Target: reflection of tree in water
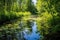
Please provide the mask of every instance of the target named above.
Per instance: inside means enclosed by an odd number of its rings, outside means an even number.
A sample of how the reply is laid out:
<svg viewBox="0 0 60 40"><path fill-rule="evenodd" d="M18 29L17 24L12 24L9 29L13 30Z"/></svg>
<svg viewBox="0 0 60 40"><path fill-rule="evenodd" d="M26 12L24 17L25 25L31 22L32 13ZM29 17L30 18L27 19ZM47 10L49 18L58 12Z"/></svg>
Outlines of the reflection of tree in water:
<svg viewBox="0 0 60 40"><path fill-rule="evenodd" d="M31 28L31 24L32 22L28 20L27 22L27 26L30 28Z"/></svg>
<svg viewBox="0 0 60 40"><path fill-rule="evenodd" d="M29 26L30 24L31 30L32 30L30 34L26 34L30 31L24 31L24 35L25 33L24 38L27 40L39 40L40 36L39 32L36 33L37 29L36 26L37 28L36 23L33 19L32 21L28 21L29 24L30 22Z"/></svg>
<svg viewBox="0 0 60 40"><path fill-rule="evenodd" d="M5 31L3 29L2 31L2 35L0 37L1 39L0 40L7 40L7 36Z"/></svg>
<svg viewBox="0 0 60 40"><path fill-rule="evenodd" d="M11 30L10 26L7 30L9 31L5 32L5 31L2 32L4 36L0 39L3 40L28 40L23 36L27 35L31 35L32 36L33 35L32 30L33 25L34 27L34 20L30 21L32 20L28 20L27 22L27 26L29 27L24 27L24 22L22 21L20 22L19 27L15 30Z"/></svg>
<svg viewBox="0 0 60 40"><path fill-rule="evenodd" d="M34 25L33 21L34 23L34 20L28 20L27 22L27 26L30 28Z"/></svg>

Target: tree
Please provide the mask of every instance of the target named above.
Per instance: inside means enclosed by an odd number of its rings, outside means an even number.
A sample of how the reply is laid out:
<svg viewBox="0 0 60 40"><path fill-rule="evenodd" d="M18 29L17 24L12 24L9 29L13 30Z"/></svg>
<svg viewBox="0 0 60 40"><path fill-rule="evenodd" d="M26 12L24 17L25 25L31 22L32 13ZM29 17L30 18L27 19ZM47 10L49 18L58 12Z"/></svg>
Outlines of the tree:
<svg viewBox="0 0 60 40"><path fill-rule="evenodd" d="M37 10L33 2L31 1L33 0L29 0L28 3L28 11L29 11L33 14L37 14L38 11Z"/></svg>
<svg viewBox="0 0 60 40"><path fill-rule="evenodd" d="M39 13L38 13L40 15L40 14L46 14L47 15L47 13L52 15L51 16L53 17L51 19L49 18L48 20L50 20L50 22L48 21L48 23L47 24L49 24L48 27L50 27L50 29L48 29L49 31L48 31L49 33L48 34L44 34L44 35L47 35L46 37L49 37L48 35L51 35L53 37L55 36L53 34L56 34L57 33L58 34L58 31L60 32L59 30L60 23L59 22L60 22L60 0L37 0L37 6L36 6ZM44 15L42 15L42 18ZM46 20L48 16L46 17ZM47 13L44 12L47 12ZM49 16L50 16L50 15ZM46 29L47 30L47 29ZM51 34L50 34L51 33ZM53 35L53 36L52 35ZM56 35L57 36L57 35ZM51 39L51 38L50 38ZM45 39L44 39L45 40ZM47 39L46 39L47 40ZM49 39L48 40L49 40Z"/></svg>

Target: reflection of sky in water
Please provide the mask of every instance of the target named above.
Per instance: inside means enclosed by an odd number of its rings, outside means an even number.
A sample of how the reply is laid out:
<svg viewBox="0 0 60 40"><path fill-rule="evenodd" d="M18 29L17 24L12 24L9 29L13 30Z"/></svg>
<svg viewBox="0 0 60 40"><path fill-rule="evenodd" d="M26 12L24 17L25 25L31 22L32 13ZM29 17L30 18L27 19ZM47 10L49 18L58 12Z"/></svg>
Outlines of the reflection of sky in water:
<svg viewBox="0 0 60 40"><path fill-rule="evenodd" d="M37 28L36 22L33 22L32 28L32 32L36 32L37 30L36 26Z"/></svg>
<svg viewBox="0 0 60 40"><path fill-rule="evenodd" d="M32 30L31 34L27 34L28 30L25 30L24 33L25 34L24 37L26 40L39 40L40 36L39 33L36 33L37 29L36 26L37 28L36 22L33 22L32 29Z"/></svg>

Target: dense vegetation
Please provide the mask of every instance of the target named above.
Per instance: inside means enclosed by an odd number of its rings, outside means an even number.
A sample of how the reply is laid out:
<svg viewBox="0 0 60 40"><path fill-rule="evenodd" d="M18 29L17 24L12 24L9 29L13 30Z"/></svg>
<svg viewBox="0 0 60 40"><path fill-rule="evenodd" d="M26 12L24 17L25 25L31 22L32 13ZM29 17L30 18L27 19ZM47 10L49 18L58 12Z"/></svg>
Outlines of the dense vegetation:
<svg viewBox="0 0 60 40"><path fill-rule="evenodd" d="M60 16L59 16L60 15L59 12L60 12L60 7L59 6L60 6L60 1L59 0L50 0L48 1L48 0L38 0L38 3L37 3L37 9L39 12L38 14L40 14L41 17L42 17L42 19L40 23L42 27L40 28L42 31L43 32L43 34L45 37L44 39L45 40L46 37L46 40L58 40L59 37L58 36L60 35L59 32L60 32L59 28L60 29L60 23L59 22L60 22ZM41 29L42 28L42 29ZM56 37L57 36L57 37Z"/></svg>
<svg viewBox="0 0 60 40"><path fill-rule="evenodd" d="M40 33L41 33L41 35L45 36L44 37L43 40L58 40L60 38L60 0L37 0L37 2L35 6L34 3L32 2L32 0L0 0L0 36L3 35L5 32L8 36L10 32L11 35L14 35L14 34L17 31L18 32L19 29L18 29L18 27L21 20L24 22L23 27L29 27L30 26L29 23L27 23L29 19L31 21L29 18L31 18L31 16L34 16L34 17L37 16L36 21L38 26L39 26L37 27ZM36 15L34 16L34 15ZM14 38L13 39L14 40ZM13 30L13 31L12 30ZM2 40L2 39L1 40ZM4 39L3 39L4 40Z"/></svg>

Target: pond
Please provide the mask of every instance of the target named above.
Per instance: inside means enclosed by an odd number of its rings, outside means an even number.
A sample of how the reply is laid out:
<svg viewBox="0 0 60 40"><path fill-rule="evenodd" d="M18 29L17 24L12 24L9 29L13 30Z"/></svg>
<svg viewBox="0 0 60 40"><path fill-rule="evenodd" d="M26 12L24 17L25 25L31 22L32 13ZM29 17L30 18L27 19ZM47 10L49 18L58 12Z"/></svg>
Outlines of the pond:
<svg viewBox="0 0 60 40"><path fill-rule="evenodd" d="M12 33L11 33L10 29L7 34L5 31L4 35L0 36L0 40L41 40L41 36L42 37L40 33L37 28L37 24L36 21L31 21L30 23L27 21L30 25L30 27L25 27L22 25L26 23L22 22L20 22L19 28L15 31ZM28 25L28 24L27 23L27 25ZM13 31L13 30L12 29L12 31ZM18 31L17 32L17 30L18 30ZM10 31L10 32L9 33L9 31Z"/></svg>
<svg viewBox="0 0 60 40"><path fill-rule="evenodd" d="M41 34L40 36L40 32L38 32L37 27L37 25L35 21L34 21L32 22L31 23L31 29L32 31L29 30L29 28L25 28L22 32L21 30L19 34L18 32L17 39L20 40L40 40ZM20 36L19 37L19 35L20 35Z"/></svg>
<svg viewBox="0 0 60 40"><path fill-rule="evenodd" d="M28 32L29 31L24 31L24 35L25 34L24 37L26 40L39 40L40 36L38 32L37 34L37 27L36 22L33 22L32 28L32 32L29 34L25 33Z"/></svg>

